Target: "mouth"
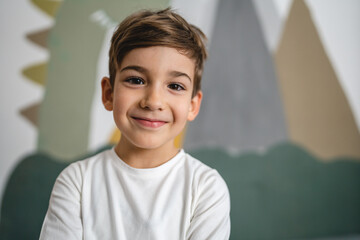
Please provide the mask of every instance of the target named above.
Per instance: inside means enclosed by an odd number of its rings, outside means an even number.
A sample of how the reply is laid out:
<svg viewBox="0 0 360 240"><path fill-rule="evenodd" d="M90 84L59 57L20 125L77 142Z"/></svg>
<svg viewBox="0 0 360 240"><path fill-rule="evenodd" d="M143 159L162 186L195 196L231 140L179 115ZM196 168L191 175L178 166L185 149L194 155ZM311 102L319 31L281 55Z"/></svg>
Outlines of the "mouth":
<svg viewBox="0 0 360 240"><path fill-rule="evenodd" d="M158 128L166 124L168 122L166 121L155 119L140 117L136 117L132 116L134 117L130 117L135 120L135 122L139 124L144 127L151 128Z"/></svg>

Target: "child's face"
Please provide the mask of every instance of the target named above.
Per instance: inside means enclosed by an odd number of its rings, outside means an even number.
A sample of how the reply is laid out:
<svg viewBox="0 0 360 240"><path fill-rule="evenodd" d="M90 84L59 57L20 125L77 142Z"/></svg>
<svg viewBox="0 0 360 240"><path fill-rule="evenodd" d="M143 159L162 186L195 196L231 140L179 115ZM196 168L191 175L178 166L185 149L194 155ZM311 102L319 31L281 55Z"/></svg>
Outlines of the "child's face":
<svg viewBox="0 0 360 240"><path fill-rule="evenodd" d="M180 53L174 48L155 46L156 47L141 48L135 49L129 52L123 59L118 69L115 79L113 91L111 91L110 83L108 78L104 78L102 82L103 94L103 102L106 109L113 111L114 119L117 126L122 134L121 140L138 148L145 149L154 149L166 146L173 148L173 139L184 129L186 122L195 119L200 107L202 93L198 92L193 98L192 95L194 82L195 61Z"/></svg>

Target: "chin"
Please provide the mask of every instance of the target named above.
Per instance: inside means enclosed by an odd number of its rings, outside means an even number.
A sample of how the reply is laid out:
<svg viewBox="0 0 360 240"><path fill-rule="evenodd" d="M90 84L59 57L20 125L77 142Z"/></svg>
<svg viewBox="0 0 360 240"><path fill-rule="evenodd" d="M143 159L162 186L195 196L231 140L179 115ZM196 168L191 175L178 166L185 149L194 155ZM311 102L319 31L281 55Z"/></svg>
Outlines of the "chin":
<svg viewBox="0 0 360 240"><path fill-rule="evenodd" d="M146 150L154 150L162 147L170 143L168 142L170 141L160 141L157 139L152 139L149 137L143 137L140 139L131 139L130 143L138 148Z"/></svg>

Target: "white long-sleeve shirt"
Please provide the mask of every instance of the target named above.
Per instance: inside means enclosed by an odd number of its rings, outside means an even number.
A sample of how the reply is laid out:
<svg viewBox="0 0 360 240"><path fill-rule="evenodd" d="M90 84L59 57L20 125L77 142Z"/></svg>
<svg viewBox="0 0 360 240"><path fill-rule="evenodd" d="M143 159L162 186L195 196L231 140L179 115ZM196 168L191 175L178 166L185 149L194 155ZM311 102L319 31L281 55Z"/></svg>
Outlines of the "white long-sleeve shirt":
<svg viewBox="0 0 360 240"><path fill-rule="evenodd" d="M216 240L229 239L230 229L230 203L228 189L226 184L216 170L210 168L181 150L176 156L159 167L147 169L132 168L120 159L112 148L85 160L73 163L62 172L57 179L51 195L49 207L42 228L40 239L62 239L66 240L77 239L145 240L194 239L199 240L212 239Z"/></svg>

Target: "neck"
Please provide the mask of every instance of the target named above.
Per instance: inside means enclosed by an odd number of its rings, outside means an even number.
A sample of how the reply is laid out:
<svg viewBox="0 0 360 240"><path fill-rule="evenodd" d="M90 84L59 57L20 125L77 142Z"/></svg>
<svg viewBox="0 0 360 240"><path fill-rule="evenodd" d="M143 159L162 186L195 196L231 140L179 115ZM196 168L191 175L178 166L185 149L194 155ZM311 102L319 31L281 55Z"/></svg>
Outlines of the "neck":
<svg viewBox="0 0 360 240"><path fill-rule="evenodd" d="M179 151L174 145L172 141L164 145L154 149L148 149L140 148L131 144L122 138L119 142L115 147L115 151L120 158L126 163L130 166L136 168L152 168L157 167L165 163L175 156Z"/></svg>

